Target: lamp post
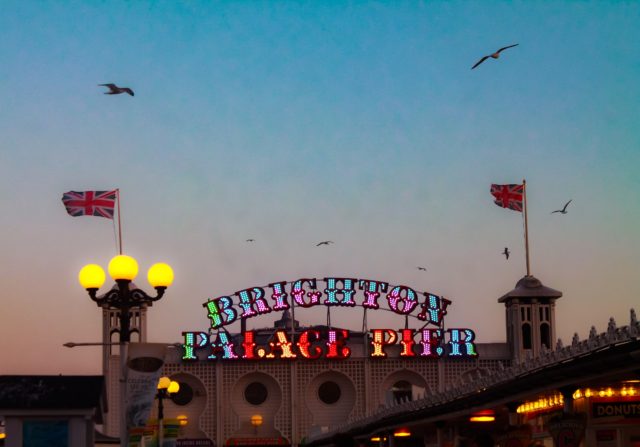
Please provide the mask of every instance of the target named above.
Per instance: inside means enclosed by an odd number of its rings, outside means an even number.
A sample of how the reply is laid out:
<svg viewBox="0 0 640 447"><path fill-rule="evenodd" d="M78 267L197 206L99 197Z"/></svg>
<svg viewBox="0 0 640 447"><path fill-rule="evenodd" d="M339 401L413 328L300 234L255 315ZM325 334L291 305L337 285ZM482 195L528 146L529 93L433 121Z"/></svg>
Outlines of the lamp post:
<svg viewBox="0 0 640 447"><path fill-rule="evenodd" d="M87 291L90 297L99 307L119 310L119 321L120 329L119 333L121 370L120 391L120 438L122 447L127 447L128 441L126 410L126 388L125 377L127 344L130 340L130 331L131 309L138 309L162 298L166 289L173 281L173 271L169 265L162 263L154 264L148 271L148 281L158 294L154 297L147 295L144 291L136 288L131 289L130 285L138 273L138 264L134 258L124 255L117 255L109 262L108 271L117 286L101 296L97 295L98 290L104 284L106 277L104 270L98 265L94 264L85 265L80 271L78 278L80 283Z"/></svg>
<svg viewBox="0 0 640 447"><path fill-rule="evenodd" d="M171 395L179 392L179 383L175 381L171 381L169 377L161 377L158 382L157 389L156 398L158 401L158 443L159 447L162 447L163 439L163 427L164 411L163 400L166 398L170 398Z"/></svg>

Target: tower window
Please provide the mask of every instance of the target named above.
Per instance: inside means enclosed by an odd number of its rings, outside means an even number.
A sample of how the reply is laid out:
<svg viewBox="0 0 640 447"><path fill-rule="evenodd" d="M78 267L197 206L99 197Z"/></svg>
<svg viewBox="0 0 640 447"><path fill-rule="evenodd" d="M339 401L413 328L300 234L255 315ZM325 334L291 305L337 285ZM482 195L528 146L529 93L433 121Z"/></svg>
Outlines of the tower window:
<svg viewBox="0 0 640 447"><path fill-rule="evenodd" d="M532 349L531 331L531 327L530 324L526 323L522 325L522 337L523 349Z"/></svg>
<svg viewBox="0 0 640 447"><path fill-rule="evenodd" d="M552 348L551 347L550 332L550 328L548 324L544 323L545 324L541 324L540 329L541 345L545 346L548 349Z"/></svg>

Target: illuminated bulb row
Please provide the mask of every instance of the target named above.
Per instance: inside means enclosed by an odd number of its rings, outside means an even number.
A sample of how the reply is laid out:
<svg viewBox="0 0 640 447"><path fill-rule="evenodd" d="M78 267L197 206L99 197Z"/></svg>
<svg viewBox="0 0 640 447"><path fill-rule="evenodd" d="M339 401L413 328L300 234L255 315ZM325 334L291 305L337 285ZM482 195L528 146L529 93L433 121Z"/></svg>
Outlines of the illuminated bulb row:
<svg viewBox="0 0 640 447"><path fill-rule="evenodd" d="M635 396L639 394L638 390L637 390L632 386L624 386L619 389L614 389L610 387L597 389L593 389L587 388L583 390L581 389L576 390L573 395L573 399L577 399L595 397L618 397Z"/></svg>
<svg viewBox="0 0 640 447"><path fill-rule="evenodd" d="M555 395L539 399L535 401L531 402L527 402L519 406L516 411L520 414L541 411L562 406L564 403L563 395L559 394L555 394Z"/></svg>

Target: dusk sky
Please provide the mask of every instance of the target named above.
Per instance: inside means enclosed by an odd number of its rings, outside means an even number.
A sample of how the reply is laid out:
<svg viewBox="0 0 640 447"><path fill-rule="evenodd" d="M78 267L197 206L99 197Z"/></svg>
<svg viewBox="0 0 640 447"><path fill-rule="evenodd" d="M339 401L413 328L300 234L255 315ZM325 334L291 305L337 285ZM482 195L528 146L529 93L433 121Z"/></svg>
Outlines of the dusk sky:
<svg viewBox="0 0 640 447"><path fill-rule="evenodd" d="M155 262L167 262L175 269L175 283L149 311L149 342L179 342L183 331L207 329L205 301L249 287L304 277L341 276L381 280L443 295L452 301L445 326L474 328L478 342L505 342L504 306L496 301L526 273L522 214L493 205L490 184L527 182L532 275L564 293L556 308L558 334L567 345L575 331L584 339L593 325L603 332L611 315L620 326L629 322L629 309L640 306L640 2L232 1L78 1L74 2L6 0L0 3L0 298L0 374L100 374L100 347L63 348L63 342L101 342L101 313L76 280L79 269L88 262L106 266L116 251L114 220L67 215L60 199L64 191L120 189L124 252L136 258L141 268L136 284L147 291L146 270ZM362 312L360 308L332 313L332 324L359 330ZM370 314L369 327L402 328L405 319L383 312ZM136 95L104 95L98 84L111 82L134 89ZM316 308L298 316L304 324L324 323L326 309ZM471 70L479 58L514 43L519 45ZM249 321L249 327L270 326L273 315ZM571 199L567 214L550 214ZM506 245L513 254L508 261L500 254ZM315 247L322 239L335 241L333 245Z"/></svg>

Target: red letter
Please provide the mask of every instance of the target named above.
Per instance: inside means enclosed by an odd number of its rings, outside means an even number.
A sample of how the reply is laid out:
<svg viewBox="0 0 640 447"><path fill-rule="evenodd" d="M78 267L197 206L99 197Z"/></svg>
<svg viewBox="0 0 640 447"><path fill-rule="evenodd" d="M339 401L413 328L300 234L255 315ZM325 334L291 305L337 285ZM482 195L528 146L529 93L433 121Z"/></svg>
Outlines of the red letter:
<svg viewBox="0 0 640 447"><path fill-rule="evenodd" d="M345 342L349 337L349 332L346 330L328 330L328 337L329 341L327 342L328 350L325 358L333 358L337 359L342 358L348 358L351 352L350 348L345 346ZM338 335L342 335L342 339L338 339Z"/></svg>
<svg viewBox="0 0 640 447"><path fill-rule="evenodd" d="M413 347L414 343L413 336L414 334L412 329L405 329L401 330L402 337L400 341L403 348L400 354L401 357L414 357L417 355L413 351Z"/></svg>
<svg viewBox="0 0 640 447"><path fill-rule="evenodd" d="M244 351L243 359L254 359L256 358L254 350L256 345L255 341L255 336L254 331L245 331L243 335L244 336L244 340L242 344Z"/></svg>

